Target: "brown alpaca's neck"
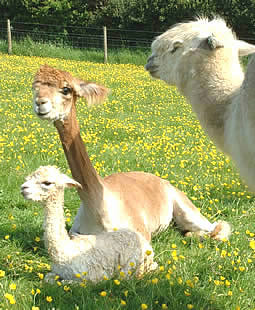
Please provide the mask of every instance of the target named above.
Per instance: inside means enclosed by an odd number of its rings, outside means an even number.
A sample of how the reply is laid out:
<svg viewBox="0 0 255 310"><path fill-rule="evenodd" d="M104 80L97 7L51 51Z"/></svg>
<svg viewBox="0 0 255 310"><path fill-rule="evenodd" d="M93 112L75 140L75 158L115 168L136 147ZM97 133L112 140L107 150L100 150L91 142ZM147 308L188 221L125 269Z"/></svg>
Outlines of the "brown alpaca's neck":
<svg viewBox="0 0 255 310"><path fill-rule="evenodd" d="M82 192L86 192L88 199L90 195L97 194L102 191L101 179L94 168L90 160L83 141L80 135L80 131L76 116L76 110L73 104L67 119L64 120L64 122L58 121L55 122L55 125L58 131L62 144L73 178L81 184L83 189Z"/></svg>

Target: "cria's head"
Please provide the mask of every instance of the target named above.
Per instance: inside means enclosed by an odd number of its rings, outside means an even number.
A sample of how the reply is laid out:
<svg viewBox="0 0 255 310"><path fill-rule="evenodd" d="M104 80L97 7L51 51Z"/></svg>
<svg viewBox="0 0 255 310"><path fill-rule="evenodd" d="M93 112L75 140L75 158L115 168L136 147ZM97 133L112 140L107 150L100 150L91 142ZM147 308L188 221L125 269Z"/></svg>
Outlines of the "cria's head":
<svg viewBox="0 0 255 310"><path fill-rule="evenodd" d="M58 191L63 191L65 187L72 187L81 188L81 185L77 182L61 172L57 167L53 166L41 166L35 171L33 173L26 177L26 181L22 184L21 188L21 192L25 199L29 200L38 201L46 201L55 195Z"/></svg>

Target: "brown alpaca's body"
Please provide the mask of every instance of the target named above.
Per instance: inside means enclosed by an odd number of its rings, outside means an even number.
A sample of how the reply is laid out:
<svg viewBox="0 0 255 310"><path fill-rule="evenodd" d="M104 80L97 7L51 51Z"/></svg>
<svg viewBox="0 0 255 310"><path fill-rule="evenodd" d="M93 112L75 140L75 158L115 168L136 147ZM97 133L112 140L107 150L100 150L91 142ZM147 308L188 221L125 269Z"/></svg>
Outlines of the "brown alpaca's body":
<svg viewBox="0 0 255 310"><path fill-rule="evenodd" d="M213 232L218 223L211 224L198 210L186 196L164 180L151 174L142 172L125 172L113 174L102 179L97 173L92 164L80 135L80 131L76 116L76 105L77 97L84 96L90 101L98 97L104 98L107 92L105 88L94 83L85 82L72 77L70 74L44 65L36 75L33 87L35 91L34 104L35 111L39 117L53 121L58 131L66 157L74 179L82 185L79 194L82 202L70 233L95 234L105 231L111 231L117 228L127 228L141 233L149 241L152 233L167 227L171 221L173 217L182 230L189 231L202 231L209 234Z"/></svg>

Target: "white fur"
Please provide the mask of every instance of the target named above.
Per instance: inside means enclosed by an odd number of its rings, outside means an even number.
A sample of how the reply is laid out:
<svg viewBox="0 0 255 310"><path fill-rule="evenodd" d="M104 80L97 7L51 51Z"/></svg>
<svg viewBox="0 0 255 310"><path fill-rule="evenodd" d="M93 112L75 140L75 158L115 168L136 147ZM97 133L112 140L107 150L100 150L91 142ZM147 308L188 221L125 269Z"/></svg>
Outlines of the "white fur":
<svg viewBox="0 0 255 310"><path fill-rule="evenodd" d="M156 38L152 45L152 54L145 67L153 77L160 79L171 85L176 85L182 94L187 97L203 128L218 147L232 158L244 179L251 189L255 190L255 98L255 89L254 85L255 75L255 56L250 60L245 78L239 60L239 56L247 55L255 52L255 46L237 39L231 29L226 26L224 20L217 18L211 21L204 19L199 19L193 22L178 24ZM176 41L179 45L175 49Z"/></svg>
<svg viewBox="0 0 255 310"><path fill-rule="evenodd" d="M46 280L51 282L57 274L61 279L68 280L80 280L85 279L94 282L102 281L104 277L110 278L115 275L118 275L120 271L124 272L127 277L132 272L139 276L146 271L154 270L157 266L153 259L153 250L149 243L140 234L127 229L118 230L113 232L107 232L94 235L75 235L70 237L65 228L65 223L63 207L64 205L64 188L72 186L80 187L79 183L61 173L56 167L50 166L42 166L29 176L21 187L21 192L26 199L42 202L45 213L44 230L45 228L44 240L51 259L53 261L52 272L47 275ZM81 274L79 279L76 274Z"/></svg>

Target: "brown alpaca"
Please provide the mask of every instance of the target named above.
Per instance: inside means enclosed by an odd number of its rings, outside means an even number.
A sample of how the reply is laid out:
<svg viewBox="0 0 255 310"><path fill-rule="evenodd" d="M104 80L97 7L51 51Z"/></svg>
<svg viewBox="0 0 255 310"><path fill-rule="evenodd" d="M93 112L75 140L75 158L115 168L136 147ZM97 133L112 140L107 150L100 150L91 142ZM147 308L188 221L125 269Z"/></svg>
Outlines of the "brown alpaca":
<svg viewBox="0 0 255 310"><path fill-rule="evenodd" d="M39 118L53 121L58 131L64 150L69 165L74 179L82 185L82 189L78 191L82 202L70 233L91 234L96 234L103 231L111 231L115 228L127 228L141 233L149 241L152 233L166 228L173 218L182 230L201 234L205 233L211 235L216 239L228 237L230 231L228 223L220 222L221 234L214 234L215 230L219 228L219 223L210 223L199 211L185 195L166 181L152 174L141 172L126 172L118 173L102 178L98 175L91 162L81 137L78 123L76 117L76 105L77 97L85 97L90 104L105 98L108 92L106 88L97 84L83 81L73 77L68 73L45 65L41 67L35 76L33 85L34 93L34 109Z"/></svg>

